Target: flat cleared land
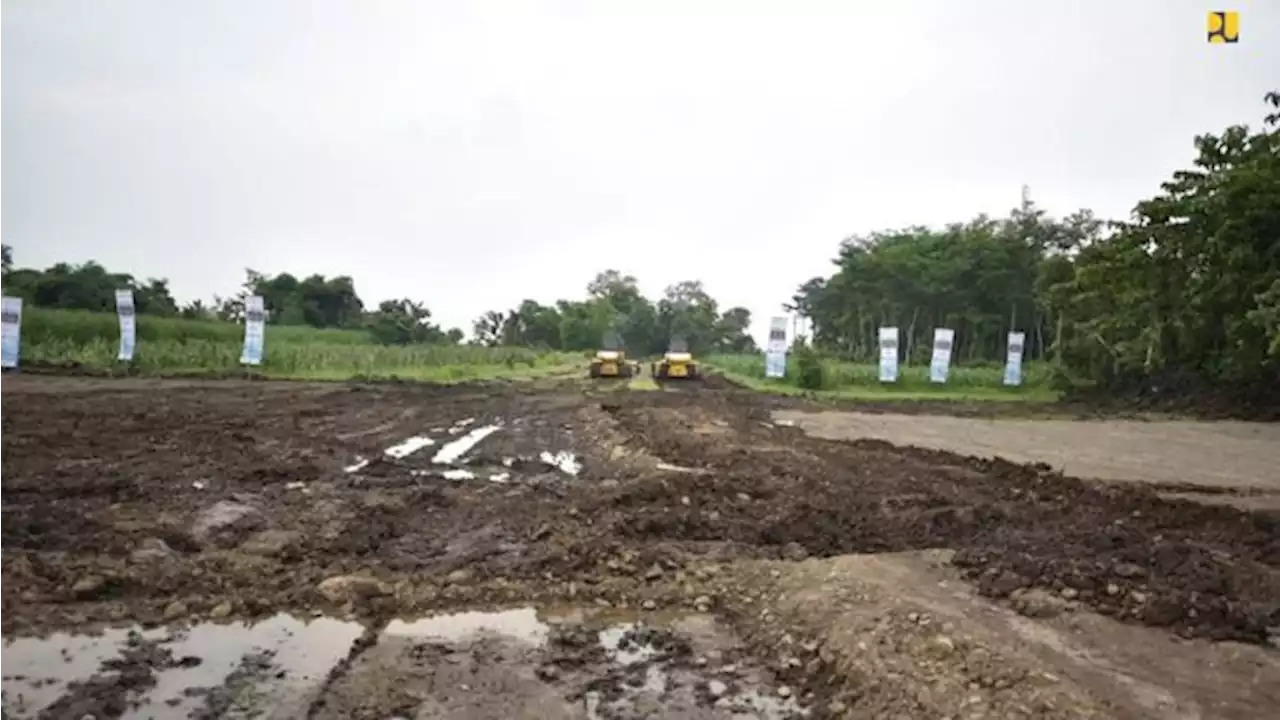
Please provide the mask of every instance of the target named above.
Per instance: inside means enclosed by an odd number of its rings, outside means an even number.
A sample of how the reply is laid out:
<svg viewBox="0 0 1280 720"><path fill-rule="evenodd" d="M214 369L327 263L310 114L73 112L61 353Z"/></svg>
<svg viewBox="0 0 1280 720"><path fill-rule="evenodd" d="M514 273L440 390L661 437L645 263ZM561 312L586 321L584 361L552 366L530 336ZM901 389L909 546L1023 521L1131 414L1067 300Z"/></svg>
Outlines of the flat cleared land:
<svg viewBox="0 0 1280 720"><path fill-rule="evenodd" d="M1169 487L1075 479L1069 473L1266 493L1268 428L1189 424L1175 435L1151 435L1163 426L1013 423L1005 451L955 450L1048 462L1090 461L1064 475L1043 468L864 439L848 415L787 415L813 432L779 423L778 409L813 413L801 400L762 396L717 381L660 384L646 390L573 378L451 386L168 381L6 376L3 421L3 610L5 717L628 718L830 717L1256 718L1280 702L1280 523L1276 515L1167 498ZM914 415L901 423L960 423L975 438L982 422ZM1142 461L1105 459L1122 432ZM1167 469L1155 478L1128 470L1154 464ZM886 414L855 420L884 427Z"/></svg>
<svg viewBox="0 0 1280 720"><path fill-rule="evenodd" d="M1167 484L1183 483L1212 487L1250 488L1280 493L1280 424L1233 422L1094 420L1089 421L985 419L912 414L782 411L775 415L780 422L796 424L814 437L843 440L867 438L982 457L1000 457L1018 463L1044 462L1075 477Z"/></svg>

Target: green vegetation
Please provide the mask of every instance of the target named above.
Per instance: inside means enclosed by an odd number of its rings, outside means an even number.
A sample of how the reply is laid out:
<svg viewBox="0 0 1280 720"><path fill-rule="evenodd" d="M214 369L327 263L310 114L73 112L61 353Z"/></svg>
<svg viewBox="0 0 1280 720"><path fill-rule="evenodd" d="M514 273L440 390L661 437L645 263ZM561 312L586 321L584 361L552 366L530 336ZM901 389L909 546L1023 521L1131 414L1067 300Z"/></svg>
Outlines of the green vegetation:
<svg viewBox="0 0 1280 720"><path fill-rule="evenodd" d="M1051 386L1052 370L1046 362L1023 363L1023 386L1007 387L1002 386L1003 367L988 363L966 366L951 366L946 385L930 382L928 366L901 366L897 383L880 383L878 365L816 355L820 376L819 383L804 379L807 373L813 378L802 353L794 353L788 360L786 377L778 379L764 378L764 360L762 355L719 355L706 357L706 364L731 379L758 390L786 394L813 392L829 397L873 399L905 399L1035 401L1052 401L1059 395Z"/></svg>
<svg viewBox="0 0 1280 720"><path fill-rule="evenodd" d="M673 337L683 338L694 353L717 352L756 352L755 341L747 334L751 321L751 311L737 306L721 313L717 301L708 294L700 281L685 281L667 287L661 300L653 301L640 294L637 278L607 269L588 284L586 301L559 300L551 307L526 299L516 308L506 311L490 311L474 322L474 333L477 342L488 345L519 345L564 350L598 349L606 336L617 338L633 357L656 356L666 352Z"/></svg>
<svg viewBox="0 0 1280 720"><path fill-rule="evenodd" d="M414 379L446 382L491 377L537 376L556 371L571 363L581 364L581 356L516 348L459 345L378 345L361 332L280 325L268 330L264 364L251 372L269 377L305 379ZM250 372L239 364L244 328L233 323L139 316L139 340L131 370L142 373L184 375L230 375ZM22 355L23 363L64 365L123 372L123 363L117 363L118 329L115 315L80 311L34 308L24 312Z"/></svg>
<svg viewBox="0 0 1280 720"><path fill-rule="evenodd" d="M810 321L813 345L826 357L871 363L877 355L877 327L897 325L902 332L904 357L911 364L927 363L934 327L956 329L954 357L959 363L1003 362L1007 331L1025 331L1028 360L1050 360L1060 386L1146 393L1154 386L1176 393L1232 391L1242 397L1275 399L1280 377L1280 113L1272 113L1258 132L1239 126L1196 138L1194 169L1176 172L1155 197L1136 204L1129 222L1103 222L1085 209L1060 220L1049 217L1028 199L1006 219L979 218L940 229L915 227L850 238L842 244L832 276L813 278L800 287L789 307ZM966 373L960 368L948 385L964 386ZM1268 105L1280 109L1280 94L1268 93Z"/></svg>

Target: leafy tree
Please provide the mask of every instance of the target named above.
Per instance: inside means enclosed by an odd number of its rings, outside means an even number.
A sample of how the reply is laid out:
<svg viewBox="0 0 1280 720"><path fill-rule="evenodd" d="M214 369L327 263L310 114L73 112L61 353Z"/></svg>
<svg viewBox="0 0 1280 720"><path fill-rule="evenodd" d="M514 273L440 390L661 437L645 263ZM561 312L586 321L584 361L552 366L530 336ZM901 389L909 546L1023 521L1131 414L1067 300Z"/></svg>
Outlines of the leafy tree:
<svg viewBox="0 0 1280 720"><path fill-rule="evenodd" d="M245 297L252 295L262 296L269 323L292 325L309 325L315 327L358 327L363 321L363 303L356 293L352 279L347 276L329 278L316 274L300 280L287 272L271 276L247 268L245 282L240 293L234 299L229 314L235 315L235 307L242 307Z"/></svg>
<svg viewBox="0 0 1280 720"><path fill-rule="evenodd" d="M432 343L457 342L461 335L460 331L454 330L447 334L441 330L439 326L430 322L431 313L423 304L407 299L382 301L378 307L377 311L368 315L365 322L373 338L379 343L391 345L405 345L419 343Z"/></svg>
<svg viewBox="0 0 1280 720"><path fill-rule="evenodd" d="M1280 134L1275 113L1270 113L1260 132L1234 125L1219 135L1206 134L1195 139L1197 155L1192 169L1176 172L1155 197L1138 203L1129 222L1116 223L1112 235L1081 247L1069 273L1063 268L1044 291L1046 305L1063 319L1059 343L1065 370L1076 379L1122 389L1172 383L1254 388L1273 396L1280 376L1280 328L1276 323L1280 272ZM1280 107L1280 94L1268 93L1267 102L1274 109Z"/></svg>

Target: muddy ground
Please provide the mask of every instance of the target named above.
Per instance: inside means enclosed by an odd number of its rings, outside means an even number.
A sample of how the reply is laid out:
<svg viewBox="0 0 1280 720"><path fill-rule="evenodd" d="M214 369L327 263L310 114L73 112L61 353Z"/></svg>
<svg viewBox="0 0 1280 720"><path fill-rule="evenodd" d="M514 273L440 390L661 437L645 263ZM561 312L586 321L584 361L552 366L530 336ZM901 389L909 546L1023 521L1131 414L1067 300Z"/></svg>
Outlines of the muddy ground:
<svg viewBox="0 0 1280 720"><path fill-rule="evenodd" d="M1280 516L1165 497L1161 488L1075 479L1044 465L1024 465L868 440L824 440L777 421L775 411L802 401L767 398L711 380L643 392L565 380L447 387L15 377L3 380L3 613L6 716L145 716L242 717L259 710L281 717L674 717L899 716L1250 717L1258 702L1279 702ZM265 650L285 640L235 645L232 663L211 661L214 629L316 618L345 627L330 659L285 693L291 666ZM538 637L491 630L464 639L396 633L396 622L451 612L514 608L544 617ZM1169 655L1169 644L1215 668L1211 685L1178 682L1178 667L1155 679L1125 670ZM23 639L63 631L55 654L80 674L23 673L12 666L52 648ZM202 666L180 696L159 697L172 675ZM85 647L104 629L118 634L100 663ZM616 654L626 632L644 653L634 664ZM1123 684L1098 677L1099 658L1109 658ZM573 607L571 623L544 619L551 607ZM1104 642L1120 632L1138 633L1122 650Z"/></svg>

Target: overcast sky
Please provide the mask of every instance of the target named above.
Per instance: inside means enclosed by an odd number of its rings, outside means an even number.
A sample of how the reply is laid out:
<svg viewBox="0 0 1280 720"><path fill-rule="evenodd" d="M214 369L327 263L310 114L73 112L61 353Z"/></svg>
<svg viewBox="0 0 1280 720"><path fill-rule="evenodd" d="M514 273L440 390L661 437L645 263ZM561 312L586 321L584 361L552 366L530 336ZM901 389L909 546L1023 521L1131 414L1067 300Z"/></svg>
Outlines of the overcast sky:
<svg viewBox="0 0 1280 720"><path fill-rule="evenodd" d="M92 259L140 277L167 276L179 301L235 292L247 267L266 272L350 274L366 304L403 295L426 302L442 324L466 329L481 312L532 299L579 298L595 272L611 267L636 275L653 298L670 282L699 278L722 304L751 308L757 337L799 283L828 269L842 237L915 223L938 224L1011 209L1025 182L1037 202L1059 216L1082 206L1118 218L1191 158L1194 134L1262 119L1264 92L1280 87L1280 2L1241 2L1241 40L1237 45L1207 45L1205 15L1218 4L1193 0L919 1L582 0L575 2L232 0L4 0L2 20L3 237L23 266Z"/></svg>

